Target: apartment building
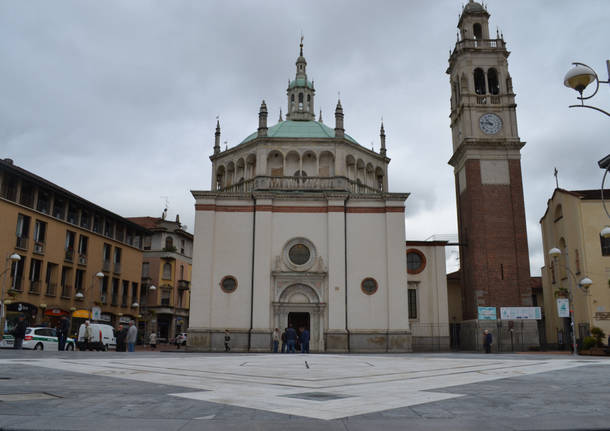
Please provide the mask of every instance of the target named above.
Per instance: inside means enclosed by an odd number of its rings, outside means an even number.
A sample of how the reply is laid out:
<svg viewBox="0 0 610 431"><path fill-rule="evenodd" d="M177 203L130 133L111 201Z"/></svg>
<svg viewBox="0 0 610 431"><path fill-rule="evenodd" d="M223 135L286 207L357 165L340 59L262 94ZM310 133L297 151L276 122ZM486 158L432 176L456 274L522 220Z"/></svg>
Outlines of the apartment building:
<svg viewBox="0 0 610 431"><path fill-rule="evenodd" d="M160 218L152 217L136 217L127 219L137 224L149 232L143 239L142 293L140 308L143 317L140 321L140 332L148 336L152 332L156 332L159 340L164 341L170 340L180 333L187 331L189 320L190 292L193 245L193 235L186 231L186 226L181 224L178 214L174 221L167 219L167 209Z"/></svg>
<svg viewBox="0 0 610 431"><path fill-rule="evenodd" d="M146 229L26 170L15 165L11 159L0 160L0 271L5 273L2 279L2 299L6 308L5 331L10 331L19 314L24 313L29 325L55 325L62 316L71 317L72 331L76 331L81 322L89 318L114 325L140 317L140 303L143 239L148 233ZM15 253L21 257L16 263L8 258Z"/></svg>

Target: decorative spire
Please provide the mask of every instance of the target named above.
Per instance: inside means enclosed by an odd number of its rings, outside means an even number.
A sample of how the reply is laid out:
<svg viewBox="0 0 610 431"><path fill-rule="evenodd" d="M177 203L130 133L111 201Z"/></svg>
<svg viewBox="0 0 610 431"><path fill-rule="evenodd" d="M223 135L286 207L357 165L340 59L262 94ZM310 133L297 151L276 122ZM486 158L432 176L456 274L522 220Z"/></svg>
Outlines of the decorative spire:
<svg viewBox="0 0 610 431"><path fill-rule="evenodd" d="M385 157L387 153L386 146L386 137L384 128L383 119L381 120L380 135L380 140L381 144L380 149L380 154Z"/></svg>
<svg viewBox="0 0 610 431"><path fill-rule="evenodd" d="M218 116L216 117L217 121L215 135L214 154L218 154L220 151L220 141L221 131L219 122L219 118Z"/></svg>
<svg viewBox="0 0 610 431"><path fill-rule="evenodd" d="M279 118L278 122L283 122L282 113L282 109L280 108L279 114Z"/></svg>
<svg viewBox="0 0 610 431"><path fill-rule="evenodd" d="M259 124L257 137L262 137L267 136L267 117L268 113L266 105L264 100L263 99L259 112Z"/></svg>
<svg viewBox="0 0 610 431"><path fill-rule="evenodd" d="M344 136L344 116L343 111L340 100L339 98L336 108L335 113L335 123L336 121L335 130L335 137L338 138L343 138Z"/></svg>
<svg viewBox="0 0 610 431"><path fill-rule="evenodd" d="M315 93L313 82L309 81L306 72L307 61L303 55L303 37L301 35L299 55L296 61L296 72L295 79L289 82L287 90L288 102L288 107L286 119L292 121L315 121L314 97Z"/></svg>
<svg viewBox="0 0 610 431"><path fill-rule="evenodd" d="M318 121L321 123L323 123L322 115L322 111L320 108L319 117Z"/></svg>

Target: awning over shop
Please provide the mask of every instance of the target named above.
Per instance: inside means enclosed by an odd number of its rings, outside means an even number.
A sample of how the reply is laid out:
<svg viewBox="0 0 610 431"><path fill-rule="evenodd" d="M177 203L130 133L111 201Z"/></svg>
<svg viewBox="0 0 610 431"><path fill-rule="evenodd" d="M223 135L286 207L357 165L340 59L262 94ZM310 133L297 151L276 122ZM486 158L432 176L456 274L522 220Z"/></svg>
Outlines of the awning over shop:
<svg viewBox="0 0 610 431"><path fill-rule="evenodd" d="M45 313L46 316L53 316L57 317L62 316L69 316L69 312L66 311L61 309L55 308L49 308L51 309L47 309Z"/></svg>
<svg viewBox="0 0 610 431"><path fill-rule="evenodd" d="M88 310L84 310L80 309L78 310L77 310L72 313L72 317L76 318L80 318L89 319L90 317L90 313Z"/></svg>

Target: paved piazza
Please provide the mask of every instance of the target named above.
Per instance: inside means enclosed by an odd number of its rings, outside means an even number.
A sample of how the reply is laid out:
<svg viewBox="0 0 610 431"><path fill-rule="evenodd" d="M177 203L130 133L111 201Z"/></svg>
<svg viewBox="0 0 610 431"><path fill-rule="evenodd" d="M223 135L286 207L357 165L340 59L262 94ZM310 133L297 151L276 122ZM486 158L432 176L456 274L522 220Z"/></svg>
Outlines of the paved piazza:
<svg viewBox="0 0 610 431"><path fill-rule="evenodd" d="M425 423L426 415L404 414L426 410L431 406L439 406L437 412L446 412L445 406L463 406L440 418L462 420L470 418L470 410L489 409L490 399L495 411L481 410L482 416L510 418L510 410L521 419L531 416L539 422L548 414L551 421L553 410L557 414L566 413L561 406L563 396L572 399L572 404L584 403L578 411L588 414L581 419L589 422L597 413L610 428L610 360L603 358L572 357L568 355L523 355L425 354L396 355L182 354L141 352L134 354L79 352L75 353L27 352L22 353L2 351L0 355L0 429L20 429L18 418L28 406L61 405L85 393L91 405L110 405L125 396L125 403L132 406L130 415L113 408L101 416L98 428L117 417L138 418L138 403L133 402L139 392L149 412L156 402L162 411L166 405L183 406L159 419L185 421L198 425L195 429L220 429L231 424L219 418L243 417L246 410L254 430L256 422L260 418L271 423L291 419L293 424L320 425L316 429L330 429L331 424L344 424L346 430L354 417L375 418L380 425L399 417L404 425L412 419L416 429ZM30 429L74 429L69 420L60 428L44 422ZM583 398L579 391L596 394L595 402ZM158 422L159 429L183 429ZM570 429L564 422L548 429ZM45 408L32 411L33 416L45 415ZM487 428L495 428L504 422L489 422ZM587 378L591 379L591 390L585 388ZM596 427L594 420L588 424L588 430ZM153 420L156 416L148 414L146 420ZM439 419L437 413L429 419Z"/></svg>

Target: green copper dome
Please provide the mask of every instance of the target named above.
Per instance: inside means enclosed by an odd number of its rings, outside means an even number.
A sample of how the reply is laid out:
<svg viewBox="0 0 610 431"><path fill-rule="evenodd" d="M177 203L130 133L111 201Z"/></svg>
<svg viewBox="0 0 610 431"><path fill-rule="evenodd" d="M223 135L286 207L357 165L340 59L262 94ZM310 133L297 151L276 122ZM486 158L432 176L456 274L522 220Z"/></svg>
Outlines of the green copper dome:
<svg viewBox="0 0 610 431"><path fill-rule="evenodd" d="M335 130L320 122L314 121L295 121L287 120L278 123L268 129L267 134L268 137L277 138L335 138ZM243 140L242 144L253 140L257 137L257 131ZM357 142L353 138L346 134L345 135L345 139L357 144Z"/></svg>
<svg viewBox="0 0 610 431"><path fill-rule="evenodd" d="M313 82L309 81L304 78L298 78L290 82L289 87L290 88L299 87L303 87L307 86L308 88L313 89Z"/></svg>

